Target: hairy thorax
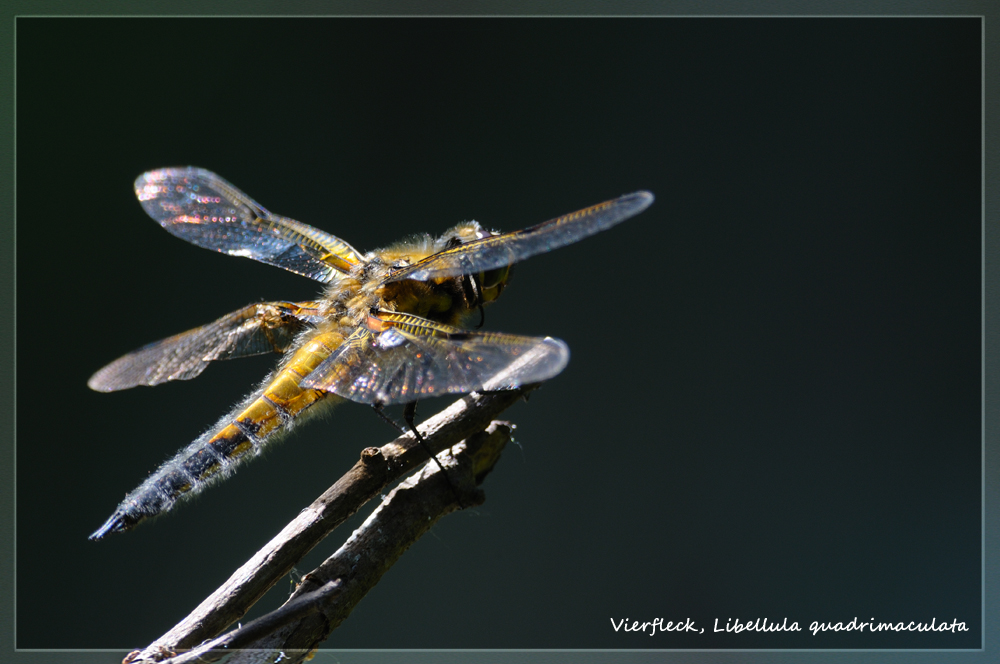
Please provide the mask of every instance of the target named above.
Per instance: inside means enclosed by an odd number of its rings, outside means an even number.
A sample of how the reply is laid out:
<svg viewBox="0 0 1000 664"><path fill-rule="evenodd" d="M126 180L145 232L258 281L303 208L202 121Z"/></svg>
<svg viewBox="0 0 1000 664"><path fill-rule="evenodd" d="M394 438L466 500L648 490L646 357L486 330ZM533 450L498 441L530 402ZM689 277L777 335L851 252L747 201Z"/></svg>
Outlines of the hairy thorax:
<svg viewBox="0 0 1000 664"><path fill-rule="evenodd" d="M460 244L485 234L477 222L466 222L453 228L439 238L421 235L369 254L348 276L333 283L324 295L322 311L332 330L339 327L345 336L358 325L362 325L373 310L391 311L412 314L437 322L453 325L461 325L477 305L469 301L469 295L461 277L447 277L425 281L407 280L383 283L384 279L394 270L413 264L440 251L450 244Z"/></svg>

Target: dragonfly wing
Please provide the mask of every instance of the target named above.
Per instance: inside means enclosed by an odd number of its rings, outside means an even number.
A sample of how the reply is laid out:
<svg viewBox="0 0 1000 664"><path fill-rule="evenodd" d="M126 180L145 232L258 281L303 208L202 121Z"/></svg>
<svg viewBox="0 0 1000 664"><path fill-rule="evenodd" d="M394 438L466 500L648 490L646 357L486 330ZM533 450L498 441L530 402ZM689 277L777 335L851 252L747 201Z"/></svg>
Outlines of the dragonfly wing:
<svg viewBox="0 0 1000 664"><path fill-rule="evenodd" d="M146 213L172 234L198 246L231 255L242 256L289 270L323 283L330 283L362 260L357 251L341 239L300 222L271 213L222 178L204 169L188 167L160 169L143 174L135 182L136 194Z"/></svg>
<svg viewBox="0 0 1000 664"><path fill-rule="evenodd" d="M273 352L283 352L292 342L296 334L307 326L319 322L318 303L271 302L255 304L231 313L207 325L155 342L121 357L95 373L87 383L91 389L103 392L117 391L141 385L150 386L173 380L186 380L198 376L211 361L244 357Z"/></svg>
<svg viewBox="0 0 1000 664"><path fill-rule="evenodd" d="M476 273L507 266L532 256L570 244L611 227L645 210L654 200L653 194L645 191L639 191L562 216L525 229L475 240L438 253L412 265L396 271L386 278L386 282L408 279L422 281L438 278Z"/></svg>
<svg viewBox="0 0 1000 664"><path fill-rule="evenodd" d="M556 339L493 333L474 332L435 323L412 315L380 312L379 319L390 324L382 332L375 332L366 327L359 327L338 349L302 381L301 387L321 389L360 403L386 405L412 402L419 399L448 394L459 394L484 389L511 389L524 384L544 381L560 373L568 361L569 351L565 343Z"/></svg>

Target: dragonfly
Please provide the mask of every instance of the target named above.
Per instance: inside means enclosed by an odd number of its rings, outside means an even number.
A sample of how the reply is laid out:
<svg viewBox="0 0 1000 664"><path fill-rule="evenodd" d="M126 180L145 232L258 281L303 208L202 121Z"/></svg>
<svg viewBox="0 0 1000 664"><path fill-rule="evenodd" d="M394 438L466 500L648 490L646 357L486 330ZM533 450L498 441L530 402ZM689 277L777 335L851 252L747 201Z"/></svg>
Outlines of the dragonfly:
<svg viewBox="0 0 1000 664"><path fill-rule="evenodd" d="M131 529L230 475L239 464L254 457L296 425L345 400L376 408L402 403L410 429L419 437L413 422L415 403L424 398L490 389L509 389L550 379L565 369L570 349L562 340L468 329L467 324L478 313L482 327L485 307L497 299L508 283L513 263L581 240L642 212L653 202L653 194L641 190L517 231L504 233L488 230L476 221L461 222L436 238L425 234L364 254L343 240L304 223L272 213L215 173L194 166L152 170L136 178L135 193L146 213L170 233L197 246L283 268L326 285L315 301L253 303L203 326L161 340L124 355L96 372L87 383L101 393L195 378L212 362L272 353L282 356L273 372L234 409L164 464L128 495L90 540ZM531 352L532 363L517 362Z"/></svg>

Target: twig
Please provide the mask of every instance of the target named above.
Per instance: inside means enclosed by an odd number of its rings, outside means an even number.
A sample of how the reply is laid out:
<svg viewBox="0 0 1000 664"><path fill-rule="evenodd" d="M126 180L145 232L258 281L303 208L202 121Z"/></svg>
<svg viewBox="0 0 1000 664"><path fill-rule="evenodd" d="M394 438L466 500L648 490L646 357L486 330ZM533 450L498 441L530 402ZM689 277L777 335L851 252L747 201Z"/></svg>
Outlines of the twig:
<svg viewBox="0 0 1000 664"><path fill-rule="evenodd" d="M232 664L267 661L300 662L338 626L400 556L441 517L471 503L480 504L484 495L476 487L496 464L512 430L506 423L492 423L488 429L438 455L452 482L457 481L462 505L456 501L455 490L443 481L436 466L430 465L400 483L343 546L314 571L308 574L290 599L280 608L230 633L170 660L170 664L207 663L224 658Z"/></svg>
<svg viewBox="0 0 1000 664"><path fill-rule="evenodd" d="M248 649L284 627L302 619L307 616L321 611L326 604L339 594L342 584L338 579L329 582L318 590L289 600L279 609L257 619L225 635L212 640L186 653L176 656L166 664L186 664L190 662L209 664L242 649ZM260 653L254 653L253 658L261 658Z"/></svg>
<svg viewBox="0 0 1000 664"><path fill-rule="evenodd" d="M138 654L131 661L162 661L164 654L191 648L217 635L240 618L278 581L290 572L293 566L324 538L384 488L428 459L410 433L379 448L368 448L363 451L359 462L290 523L182 621ZM489 422L536 386L525 386L515 390L485 394L471 394L457 401L418 427L429 448L436 453L486 428Z"/></svg>

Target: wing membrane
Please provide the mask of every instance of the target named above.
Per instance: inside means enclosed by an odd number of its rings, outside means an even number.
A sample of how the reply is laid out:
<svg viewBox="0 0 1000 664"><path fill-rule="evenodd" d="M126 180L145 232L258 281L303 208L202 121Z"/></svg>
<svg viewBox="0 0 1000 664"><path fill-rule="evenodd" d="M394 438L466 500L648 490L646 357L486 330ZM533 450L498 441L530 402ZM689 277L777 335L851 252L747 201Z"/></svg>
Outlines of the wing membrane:
<svg viewBox="0 0 1000 664"><path fill-rule="evenodd" d="M645 191L639 191L568 214L522 230L476 240L438 253L412 265L392 273L385 282L407 279L422 281L437 278L470 274L507 266L526 258L570 244L613 226L645 210L653 201L653 195Z"/></svg>
<svg viewBox="0 0 1000 664"><path fill-rule="evenodd" d="M523 384L543 381L560 373L568 361L568 347L561 340L496 333L472 332L436 323L408 314L380 312L379 319L390 325L379 333L361 325L338 349L302 381L301 387L325 390L360 403L385 405L411 402L425 397L472 392L483 388L494 389L514 388Z"/></svg>
<svg viewBox="0 0 1000 664"><path fill-rule="evenodd" d="M317 303L272 302L255 304L231 313L209 324L153 343L123 356L95 373L87 383L95 391L110 392L142 385L150 386L173 380L186 380L198 376L211 361L245 357L273 352L283 352L292 342L297 332L319 321Z"/></svg>
<svg viewBox="0 0 1000 664"><path fill-rule="evenodd" d="M232 255L241 256L286 269L324 283L332 282L361 260L357 251L341 239L300 222L271 213L222 178L207 170L189 167L160 169L143 174L135 182L135 192L147 214L172 234L198 246Z"/></svg>

